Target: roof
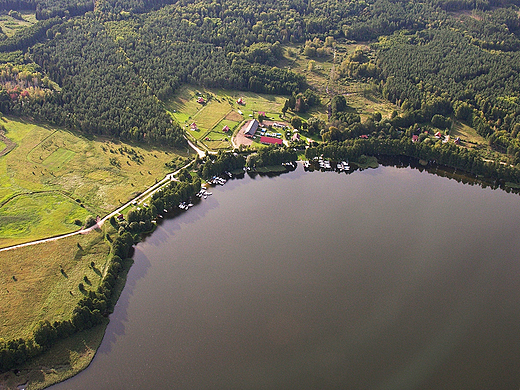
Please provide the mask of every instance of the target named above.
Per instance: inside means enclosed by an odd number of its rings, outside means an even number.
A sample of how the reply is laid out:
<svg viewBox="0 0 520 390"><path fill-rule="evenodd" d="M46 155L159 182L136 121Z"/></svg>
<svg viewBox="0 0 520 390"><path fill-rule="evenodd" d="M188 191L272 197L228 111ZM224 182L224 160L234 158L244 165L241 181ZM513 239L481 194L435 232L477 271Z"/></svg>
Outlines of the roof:
<svg viewBox="0 0 520 390"><path fill-rule="evenodd" d="M230 130L229 126L225 125L222 129L222 131L224 131L225 132Z"/></svg>
<svg viewBox="0 0 520 390"><path fill-rule="evenodd" d="M261 136L260 141L261 143L268 144L282 145L283 143L282 139L270 137L265 136Z"/></svg>
<svg viewBox="0 0 520 390"><path fill-rule="evenodd" d="M255 119L251 120L244 131L244 135L249 136L253 136L258 128L259 124L259 122Z"/></svg>

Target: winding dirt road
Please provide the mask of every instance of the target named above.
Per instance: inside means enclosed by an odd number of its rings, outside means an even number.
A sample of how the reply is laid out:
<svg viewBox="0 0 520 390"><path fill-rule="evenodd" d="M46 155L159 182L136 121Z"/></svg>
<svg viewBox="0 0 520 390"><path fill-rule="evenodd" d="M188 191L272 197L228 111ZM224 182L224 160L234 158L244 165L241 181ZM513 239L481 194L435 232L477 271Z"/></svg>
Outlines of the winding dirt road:
<svg viewBox="0 0 520 390"><path fill-rule="evenodd" d="M141 203L147 198L153 195L153 193L157 191L164 185L173 180L177 180L173 177L178 174L181 170L190 166L194 162L192 161L176 171L168 174L161 180L136 197L132 199L111 213L102 218L98 218L96 224L89 228L83 229L73 232L33 241L12 246L1 248L0 252L12 250L24 247L53 241L80 234L86 234L95 229L102 227L105 221L116 215L120 214L122 210L136 202ZM200 154L205 152L195 147L193 148Z"/></svg>

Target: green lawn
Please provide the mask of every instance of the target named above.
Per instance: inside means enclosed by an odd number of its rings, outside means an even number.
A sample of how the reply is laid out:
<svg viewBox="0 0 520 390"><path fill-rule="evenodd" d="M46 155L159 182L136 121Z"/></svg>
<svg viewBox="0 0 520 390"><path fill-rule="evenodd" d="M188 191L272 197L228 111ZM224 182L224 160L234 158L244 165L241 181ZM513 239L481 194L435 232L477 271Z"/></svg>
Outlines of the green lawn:
<svg viewBox="0 0 520 390"><path fill-rule="evenodd" d="M175 120L184 128L186 132L194 141L198 141L211 150L230 149L231 145L229 140L237 129L239 124L253 116L257 116L259 112L265 112L267 116L275 120L280 120L281 110L287 97L259 94L251 92L235 91L216 89L205 89L192 86L182 86L170 100L165 103L167 109ZM222 133L222 128L226 125L232 130L229 134ZM199 96L205 97L206 104L196 103ZM241 105L236 102L241 97L246 104ZM197 129L193 131L191 123L196 123Z"/></svg>
<svg viewBox="0 0 520 390"><path fill-rule="evenodd" d="M228 149L231 147L231 143L229 142L230 136L225 134L222 132L211 131L204 137L203 143L209 148L214 150L221 149Z"/></svg>
<svg viewBox="0 0 520 390"><path fill-rule="evenodd" d="M232 111L232 106L226 101L219 101L216 99L212 99L198 111L198 113L191 118L196 123L198 127L205 130L209 130L216 126L221 120L225 118L230 111Z"/></svg>
<svg viewBox="0 0 520 390"><path fill-rule="evenodd" d="M8 154L0 158L0 232L0 247L75 230L79 228L72 223L76 217L83 221L88 214L104 215L163 178L170 170L165 167L165 163L171 161L179 152L172 150L161 150L154 147L124 143L104 138L88 138L63 130L14 119L4 118L3 124L7 131L5 136L17 143L17 147ZM86 207L81 209L80 203Z"/></svg>
<svg viewBox="0 0 520 390"><path fill-rule="evenodd" d="M226 119L222 119L214 128L213 131L218 133L225 134L228 136L232 136L233 133L241 122L234 121ZM230 130L226 133L221 130L225 127L223 126L228 126Z"/></svg>
<svg viewBox="0 0 520 390"><path fill-rule="evenodd" d="M74 224L74 220L77 219L84 221L91 213L73 200L57 192L39 193L18 196L9 201L1 208L0 217L0 237L7 242L13 244L24 242L27 236L33 239L44 238L49 236L51 232L54 235L67 233L78 229L78 226Z"/></svg>

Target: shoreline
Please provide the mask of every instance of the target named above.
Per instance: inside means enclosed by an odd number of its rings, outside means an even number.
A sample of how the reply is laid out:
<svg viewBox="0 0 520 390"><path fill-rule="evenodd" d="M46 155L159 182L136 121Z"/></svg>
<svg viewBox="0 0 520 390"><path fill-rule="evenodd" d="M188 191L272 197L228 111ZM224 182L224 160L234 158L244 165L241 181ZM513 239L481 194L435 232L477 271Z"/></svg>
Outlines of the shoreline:
<svg viewBox="0 0 520 390"><path fill-rule="evenodd" d="M2 374L3 378L0 382L0 389L43 389L71 378L87 368L94 358L104 338L110 320L108 317L103 323L91 329L81 331L68 338L59 341L52 347L44 353L18 368ZM78 354L76 360L71 364L56 364L49 369L49 364L44 365L43 362L59 357L64 345L74 345L79 340L84 344L85 348L82 352ZM118 280L115 296L111 298L115 306L126 284L128 273L133 262L133 255L129 259L129 265ZM430 166L429 170L417 161L420 166L431 174L439 176L445 176L451 173L447 171L437 171L443 166ZM246 173L255 174L280 174L292 171L284 168L270 171L260 172L251 171ZM29 378L38 373L46 379L42 382L29 382L23 378ZM409 162L404 165L412 169L419 169L418 165L409 163L413 158L408 157ZM150 195L150 191L156 190L161 187L158 183L145 192ZM120 208L104 218L104 220L123 209ZM395 165L387 160L380 165ZM461 174L454 172L453 178ZM153 234L154 229L146 234ZM465 175L469 180L471 175ZM138 196L143 198L144 193ZM24 370L28 373L23 374ZM50 375L54 378L49 379ZM402 160L398 158L394 160Z"/></svg>

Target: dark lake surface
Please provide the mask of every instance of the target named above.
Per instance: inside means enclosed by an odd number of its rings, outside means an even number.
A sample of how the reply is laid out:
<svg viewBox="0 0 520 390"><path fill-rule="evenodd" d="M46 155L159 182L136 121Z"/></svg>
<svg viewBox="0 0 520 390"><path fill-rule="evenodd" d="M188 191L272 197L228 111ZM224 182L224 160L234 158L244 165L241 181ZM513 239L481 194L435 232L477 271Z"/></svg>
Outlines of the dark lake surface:
<svg viewBox="0 0 520 390"><path fill-rule="evenodd" d="M175 219L164 221L152 236L136 246L135 261L98 353L87 370L51 389L396 389L520 389L520 196L474 186L408 168L382 167L346 175L329 172L305 172L300 165L296 171L273 178L260 177L229 181L225 186L212 189L213 195Z"/></svg>

